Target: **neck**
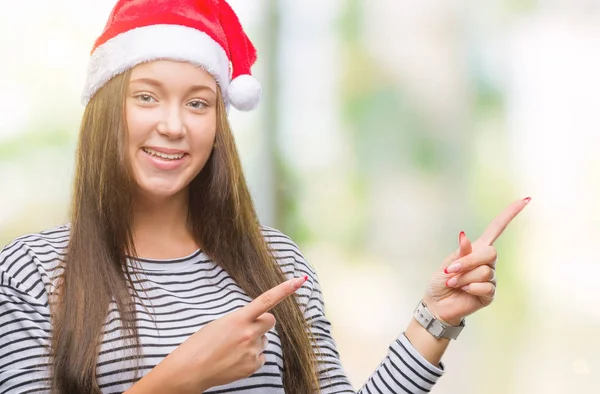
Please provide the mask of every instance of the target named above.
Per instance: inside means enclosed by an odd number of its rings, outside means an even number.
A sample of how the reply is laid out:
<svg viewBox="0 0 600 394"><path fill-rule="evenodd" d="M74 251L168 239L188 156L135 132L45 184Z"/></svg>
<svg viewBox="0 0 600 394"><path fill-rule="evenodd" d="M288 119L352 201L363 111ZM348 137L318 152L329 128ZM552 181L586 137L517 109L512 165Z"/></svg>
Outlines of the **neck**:
<svg viewBox="0 0 600 394"><path fill-rule="evenodd" d="M192 253L199 248L188 225L188 193L186 189L174 196L159 199L142 196L137 196L133 211L133 236L137 255L142 258L159 259L169 259L183 257Z"/></svg>

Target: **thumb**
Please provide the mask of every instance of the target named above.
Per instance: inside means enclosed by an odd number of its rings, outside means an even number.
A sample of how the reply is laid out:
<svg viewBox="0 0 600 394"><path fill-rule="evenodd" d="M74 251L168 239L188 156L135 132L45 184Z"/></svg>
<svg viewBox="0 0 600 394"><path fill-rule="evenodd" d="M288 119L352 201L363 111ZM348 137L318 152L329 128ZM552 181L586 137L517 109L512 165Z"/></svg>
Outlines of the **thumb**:
<svg viewBox="0 0 600 394"><path fill-rule="evenodd" d="M472 251L472 246L470 241L462 230L459 235L459 252L457 258L457 259L461 257L465 256L471 253Z"/></svg>
<svg viewBox="0 0 600 394"><path fill-rule="evenodd" d="M442 262L442 268L446 268L456 261L456 260L469 254L472 252L472 244L463 231L461 231L459 235L459 245L457 249Z"/></svg>

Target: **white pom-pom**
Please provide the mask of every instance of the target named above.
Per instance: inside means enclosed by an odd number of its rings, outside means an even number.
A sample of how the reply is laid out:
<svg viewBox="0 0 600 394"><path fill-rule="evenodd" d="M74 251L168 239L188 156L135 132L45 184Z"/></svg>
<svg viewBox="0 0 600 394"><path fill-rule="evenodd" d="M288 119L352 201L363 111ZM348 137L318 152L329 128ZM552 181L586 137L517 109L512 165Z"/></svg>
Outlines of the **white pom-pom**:
<svg viewBox="0 0 600 394"><path fill-rule="evenodd" d="M246 74L239 76L232 80L227 90L229 102L237 109L241 111L249 111L255 109L260 102L262 94L262 85L253 76Z"/></svg>

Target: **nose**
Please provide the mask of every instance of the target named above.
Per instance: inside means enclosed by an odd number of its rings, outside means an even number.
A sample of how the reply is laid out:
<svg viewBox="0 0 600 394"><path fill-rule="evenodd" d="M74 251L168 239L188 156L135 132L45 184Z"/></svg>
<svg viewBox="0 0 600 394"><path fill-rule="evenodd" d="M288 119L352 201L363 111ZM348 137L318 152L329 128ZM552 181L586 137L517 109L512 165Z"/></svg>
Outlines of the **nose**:
<svg viewBox="0 0 600 394"><path fill-rule="evenodd" d="M160 134L172 139L176 139L180 138L184 136L186 131L185 126L180 109L176 106L168 106L163 113L163 118L159 124L157 129Z"/></svg>

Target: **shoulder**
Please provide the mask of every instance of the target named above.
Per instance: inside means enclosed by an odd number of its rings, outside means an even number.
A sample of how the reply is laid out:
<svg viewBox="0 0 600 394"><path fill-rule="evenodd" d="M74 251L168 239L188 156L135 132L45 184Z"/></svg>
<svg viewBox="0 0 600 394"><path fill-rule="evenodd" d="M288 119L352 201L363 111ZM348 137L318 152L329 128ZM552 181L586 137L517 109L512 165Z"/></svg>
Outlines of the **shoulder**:
<svg viewBox="0 0 600 394"><path fill-rule="evenodd" d="M316 273L313 267L305 258L297 244L287 235L276 229L268 226L262 225L262 232L267 244L280 266L285 275L289 277L307 275L316 280Z"/></svg>
<svg viewBox="0 0 600 394"><path fill-rule="evenodd" d="M34 288L44 284L39 281L49 283L50 276L64 256L70 233L70 226L66 224L39 232L22 235L14 239L0 251L0 275L2 275L2 284L7 285L10 280L10 285L22 290Z"/></svg>
<svg viewBox="0 0 600 394"><path fill-rule="evenodd" d="M308 280L296 293L296 299L300 307L301 311L313 320L315 313L319 315L324 315L324 304L322 291L317 272L314 268L305 258L297 244L287 235L276 229L263 225L262 229L266 242L277 261L283 273L287 279L296 278L304 276L308 276Z"/></svg>

